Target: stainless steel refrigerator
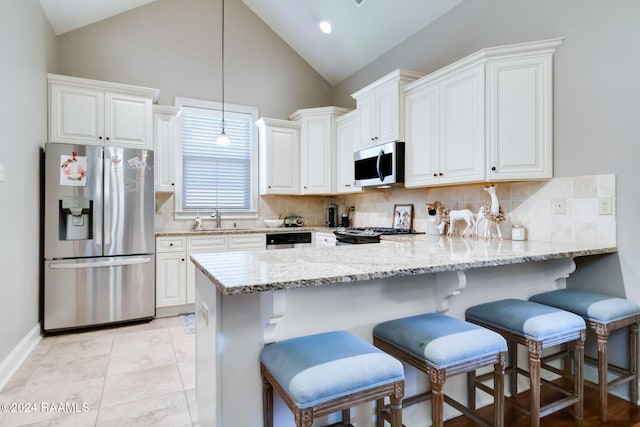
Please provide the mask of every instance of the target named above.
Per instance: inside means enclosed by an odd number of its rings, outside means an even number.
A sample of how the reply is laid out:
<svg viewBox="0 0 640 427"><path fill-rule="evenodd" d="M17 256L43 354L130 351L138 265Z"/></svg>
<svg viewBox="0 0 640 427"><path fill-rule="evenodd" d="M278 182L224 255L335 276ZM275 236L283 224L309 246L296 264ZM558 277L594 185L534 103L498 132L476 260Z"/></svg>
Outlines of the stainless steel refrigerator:
<svg viewBox="0 0 640 427"><path fill-rule="evenodd" d="M51 331L92 326L138 319L152 318L155 314L154 206L153 150L47 143L45 148L44 217L44 331Z"/></svg>

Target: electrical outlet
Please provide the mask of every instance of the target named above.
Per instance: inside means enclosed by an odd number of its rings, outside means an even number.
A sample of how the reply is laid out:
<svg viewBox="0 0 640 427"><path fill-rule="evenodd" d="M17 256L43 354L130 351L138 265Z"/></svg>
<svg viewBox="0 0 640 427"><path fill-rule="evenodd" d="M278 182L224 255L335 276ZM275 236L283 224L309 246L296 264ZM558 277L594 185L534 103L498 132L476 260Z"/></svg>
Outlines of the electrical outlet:
<svg viewBox="0 0 640 427"><path fill-rule="evenodd" d="M612 215L613 211L612 198L611 196L602 196L598 198L598 214L601 215Z"/></svg>
<svg viewBox="0 0 640 427"><path fill-rule="evenodd" d="M552 199L552 213L557 214L565 214L566 212L566 199L562 198Z"/></svg>

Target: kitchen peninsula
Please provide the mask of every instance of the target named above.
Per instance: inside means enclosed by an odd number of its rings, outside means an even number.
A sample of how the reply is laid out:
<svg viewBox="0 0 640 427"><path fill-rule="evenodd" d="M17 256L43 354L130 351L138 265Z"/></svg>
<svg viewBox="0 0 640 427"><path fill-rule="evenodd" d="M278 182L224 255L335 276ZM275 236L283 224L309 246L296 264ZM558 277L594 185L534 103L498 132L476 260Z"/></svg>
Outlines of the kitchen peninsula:
<svg viewBox="0 0 640 427"><path fill-rule="evenodd" d="M564 280L575 270L574 257L614 253L617 249L608 245L525 241L477 240L420 235L408 237L391 237L379 244L293 249L277 251L256 251L198 254L191 257L197 268L196 293L197 337L196 357L198 413L200 426L262 425L262 392L257 355L264 344L292 337L339 329L347 330L370 341L372 327L382 321L426 312L446 311L454 317L463 318L464 309L471 305L503 298L526 298L535 293L564 286ZM409 395L426 387L425 379L406 368L406 390ZM285 427L294 426L291 414L276 399L274 425ZM405 410L404 415L407 424L411 425L428 416L427 408L423 405ZM372 415L372 407L362 406L353 410L353 419L366 426ZM463 383L452 381L449 387L454 396L464 396ZM317 423L321 425L337 421L330 416Z"/></svg>

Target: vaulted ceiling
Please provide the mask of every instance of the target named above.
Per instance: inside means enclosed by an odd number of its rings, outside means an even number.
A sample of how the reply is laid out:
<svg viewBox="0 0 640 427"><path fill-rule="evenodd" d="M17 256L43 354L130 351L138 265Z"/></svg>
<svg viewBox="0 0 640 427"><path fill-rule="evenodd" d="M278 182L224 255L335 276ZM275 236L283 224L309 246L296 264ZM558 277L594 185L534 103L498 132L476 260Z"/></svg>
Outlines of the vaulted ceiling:
<svg viewBox="0 0 640 427"><path fill-rule="evenodd" d="M464 0L241 0L260 18L331 84L335 84L361 69L369 63L428 25ZM61 34L147 4L156 0L39 0L56 34ZM330 34L323 33L318 26L322 20L331 23L332 30Z"/></svg>

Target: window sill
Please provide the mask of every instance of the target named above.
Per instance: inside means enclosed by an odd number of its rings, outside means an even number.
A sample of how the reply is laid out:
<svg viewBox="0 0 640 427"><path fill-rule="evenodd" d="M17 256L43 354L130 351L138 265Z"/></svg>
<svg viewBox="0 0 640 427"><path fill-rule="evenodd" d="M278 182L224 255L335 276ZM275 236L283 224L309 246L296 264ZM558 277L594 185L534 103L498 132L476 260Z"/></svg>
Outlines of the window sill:
<svg viewBox="0 0 640 427"><path fill-rule="evenodd" d="M221 218L224 222L224 220L254 220L259 218L259 212L244 212L224 211L220 211ZM188 220L193 221L198 214L203 220L212 220L211 215L212 212L186 212L174 212L174 220Z"/></svg>

